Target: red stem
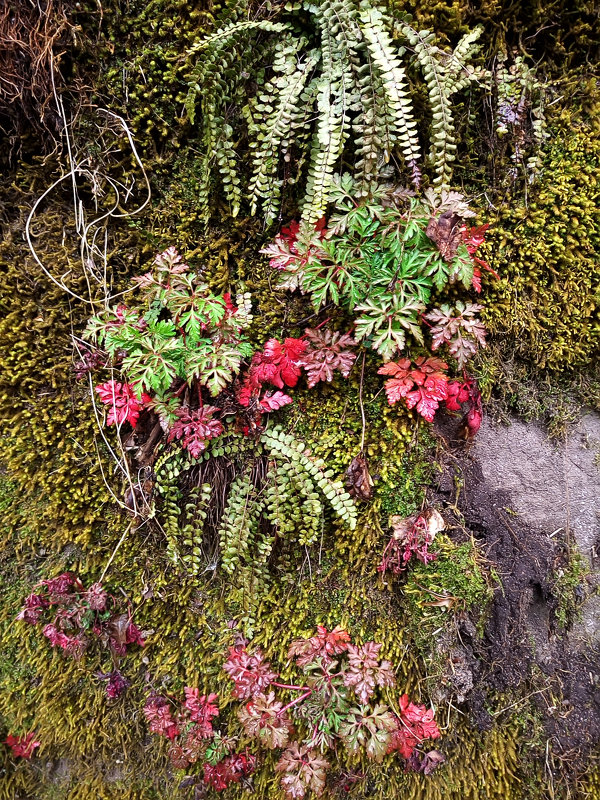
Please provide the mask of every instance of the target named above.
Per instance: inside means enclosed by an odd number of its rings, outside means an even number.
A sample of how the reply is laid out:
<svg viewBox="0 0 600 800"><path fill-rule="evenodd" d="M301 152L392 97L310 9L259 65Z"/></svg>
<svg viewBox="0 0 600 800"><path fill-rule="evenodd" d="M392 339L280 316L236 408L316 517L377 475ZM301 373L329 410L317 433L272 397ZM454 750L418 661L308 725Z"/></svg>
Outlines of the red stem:
<svg viewBox="0 0 600 800"><path fill-rule="evenodd" d="M313 689L308 689L304 694L296 698L289 703L285 706L278 712L278 716L283 714L285 711L293 706L298 704L308 697L313 693Z"/></svg>
<svg viewBox="0 0 600 800"><path fill-rule="evenodd" d="M276 682L271 682L271 685L275 686L275 687L283 689L296 690L306 692L304 691L309 691L309 687L303 686L288 685Z"/></svg>
<svg viewBox="0 0 600 800"><path fill-rule="evenodd" d="M314 328L314 330L318 330L330 321L331 321L331 317L328 317ZM306 334L299 338L303 339L306 338Z"/></svg>

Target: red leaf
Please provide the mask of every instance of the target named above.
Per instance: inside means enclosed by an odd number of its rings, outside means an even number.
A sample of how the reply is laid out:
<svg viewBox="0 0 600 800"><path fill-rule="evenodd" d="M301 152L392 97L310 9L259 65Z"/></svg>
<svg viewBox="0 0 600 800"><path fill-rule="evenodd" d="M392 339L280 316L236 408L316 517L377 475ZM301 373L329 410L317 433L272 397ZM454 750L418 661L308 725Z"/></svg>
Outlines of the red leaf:
<svg viewBox="0 0 600 800"><path fill-rule="evenodd" d="M309 639L302 639L293 641L288 650L288 658L295 658L298 666L305 666L319 657L330 660L332 656L338 655L347 650L350 642L350 634L337 625L330 633L323 625L317 625L317 634Z"/></svg>
<svg viewBox="0 0 600 800"><path fill-rule="evenodd" d="M172 426L167 437L168 443L176 439L181 440L182 447L188 450L193 458L197 458L204 451L209 440L216 438L223 433L223 426L220 421L211 418L219 409L212 406L204 406L193 411L186 407L176 409L175 413L179 419Z"/></svg>
<svg viewBox="0 0 600 800"><path fill-rule="evenodd" d="M277 339L269 339L266 343L262 352L254 353L251 364L238 395L238 400L242 406L249 406L251 397L258 394L263 384L269 383L282 390L284 386L295 387L301 372L299 361L306 349L306 342L300 339L286 338L282 345Z"/></svg>
<svg viewBox="0 0 600 800"><path fill-rule="evenodd" d="M315 795L320 796L325 788L326 776L326 771L330 765L328 761L315 749L310 749L305 745L300 745L296 742L292 742L275 766L276 771L283 773L281 783L287 798L303 798L308 790L312 789Z"/></svg>
<svg viewBox="0 0 600 800"><path fill-rule="evenodd" d="M205 695L200 696L198 688L184 687L185 697L184 706L190 713L190 719L194 722L198 723L197 728L198 734L203 738L211 738L213 734L212 722L212 718L219 715L219 710L215 702L218 698L217 694L212 693L207 696Z"/></svg>
<svg viewBox="0 0 600 800"><path fill-rule="evenodd" d="M236 685L232 693L235 698L248 699L262 693L278 676L272 670L269 663L264 658L260 650L256 650L253 654L249 654L244 646L238 645L229 649L229 657L222 667Z"/></svg>
<svg viewBox="0 0 600 800"><path fill-rule="evenodd" d="M110 407L107 419L107 425L115 424L120 425L128 421L135 429L141 411L145 403L149 402L151 398L146 394L142 394L141 399L136 398L134 387L129 384L123 384L112 380L94 387L102 403Z"/></svg>
<svg viewBox="0 0 600 800"><path fill-rule="evenodd" d="M146 718L150 724L150 732L164 736L172 740L181 732L178 724L172 717L170 702L165 698L158 695L152 695L147 701L144 707L143 711Z"/></svg>
<svg viewBox="0 0 600 800"><path fill-rule="evenodd" d="M286 746L292 729L292 723L283 707L283 703L274 699L276 694L272 691L267 694L259 694L240 708L238 712L238 718L248 736L258 739L259 743L269 749L276 749Z"/></svg>
<svg viewBox="0 0 600 800"><path fill-rule="evenodd" d="M216 765L204 764L204 781L211 788L217 791L221 791L228 787L231 783L239 783L243 777L247 776L253 772L256 766L256 757L246 752L231 755L226 757Z"/></svg>
<svg viewBox="0 0 600 800"><path fill-rule="evenodd" d="M466 246L469 254L473 255L484 242L486 232L491 225L487 223L478 227L471 227L469 228L465 225L463 225L461 230L462 240Z"/></svg>
<svg viewBox="0 0 600 800"><path fill-rule="evenodd" d="M418 413L428 421L432 422L440 401L447 397L447 390L448 378L442 371L447 369L447 364L439 359L420 357L415 360L412 369L410 359L402 359L397 362L389 362L378 370L378 374L394 376L384 383L389 404L392 405L404 398L408 409L416 406Z"/></svg>
<svg viewBox="0 0 600 800"><path fill-rule="evenodd" d="M331 381L335 370L340 372L344 377L348 377L357 355L349 349L357 344L350 334L342 334L324 329L306 329L305 334L309 341L308 349L299 361L308 374L308 385L310 389L320 381Z"/></svg>
<svg viewBox="0 0 600 800"><path fill-rule="evenodd" d="M264 411L268 412L280 409L280 408L293 402L292 398L288 395L280 391L278 391L272 394L268 393L260 400L260 404Z"/></svg>
<svg viewBox="0 0 600 800"><path fill-rule="evenodd" d="M40 746L40 742L35 740L35 734L31 732L23 736L15 736L10 733L4 741L4 743L11 749L14 756L29 759L31 758L35 749Z"/></svg>
<svg viewBox="0 0 600 800"><path fill-rule="evenodd" d="M457 411L461 410L461 404L465 402L469 399L469 390L468 383L455 380L448 382L447 389L447 396L445 400L446 407L450 410Z"/></svg>
<svg viewBox="0 0 600 800"><path fill-rule="evenodd" d="M411 702L407 694L400 696L399 703L400 715L398 719L398 727L392 734L387 753L398 751L403 758L410 759L417 745L425 740L439 738L441 734L434 718L434 712L423 705L416 705Z"/></svg>
<svg viewBox="0 0 600 800"><path fill-rule="evenodd" d="M383 661L380 665L378 653L381 648L381 644L373 642L367 642L361 646L348 645L348 669L343 676L344 684L353 689L361 704L366 705L373 694L376 686L394 686L395 678L389 661Z"/></svg>

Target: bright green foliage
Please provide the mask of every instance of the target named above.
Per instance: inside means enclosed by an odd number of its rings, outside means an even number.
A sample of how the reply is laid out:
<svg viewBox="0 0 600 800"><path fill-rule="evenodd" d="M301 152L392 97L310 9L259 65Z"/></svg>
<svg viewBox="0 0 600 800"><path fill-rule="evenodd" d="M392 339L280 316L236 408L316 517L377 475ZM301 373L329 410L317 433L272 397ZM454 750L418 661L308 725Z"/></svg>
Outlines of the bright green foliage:
<svg viewBox="0 0 600 800"><path fill-rule="evenodd" d="M174 248L170 248L155 259L154 271L135 279L141 294L139 305L131 308L121 305L104 311L90 320L85 335L102 346L115 361L120 360L122 371L140 398L145 389L153 391L163 413L172 418L173 408L167 405L167 393L177 377L190 385L196 380L207 388L212 396L217 396L239 371L242 358L252 355L252 348L243 333L252 320L249 294L238 295L236 314L228 314L226 297L213 295L198 273L191 272Z"/></svg>
<svg viewBox="0 0 600 800"><path fill-rule="evenodd" d="M460 195L444 193L440 206L435 195L427 194L424 200L412 197L410 192L395 191L389 186L374 186L372 195L360 204L355 198L356 184L350 176L345 175L335 180L332 197L336 204L325 239L300 237L295 246L298 255L290 258L287 242L281 237L262 251L271 257L271 265L281 270L284 276L281 285L309 293L316 312L330 303L343 307L354 315L354 337L364 341L387 361L407 346L409 335L417 344L424 345L420 318L434 292L459 280L465 288L470 287L473 277L473 262L461 237L460 226L456 224L451 234L455 241L452 253L442 254L441 247L431 238L429 225L443 212L453 209L466 216L472 215Z"/></svg>
<svg viewBox="0 0 600 800"><path fill-rule="evenodd" d="M252 164L249 192L252 214L262 202L266 222L277 219L284 185L297 182L306 158L308 162L302 221L310 228L325 212L335 168L353 146L358 193L366 193L397 149L401 152L407 171L416 186L420 181L420 147L408 80L400 58L405 51L392 42L392 23L379 7L359 0L322 0L285 5L277 20L231 21L192 47L188 56L201 56L190 74L186 110L193 123L198 98L202 113L203 174L199 202L206 220L209 216L210 173L217 170L234 216L239 212L242 186L236 162L233 105L244 97L248 80L258 84L258 90L242 111L248 119ZM447 186L456 147L451 109L451 97L466 87L479 73L467 64L477 51L478 28L462 38L454 52L447 52L434 44L431 33L418 34L405 23L399 32L413 46L428 85L433 117L431 158L436 171L436 186ZM259 64L272 63L271 77L267 81Z"/></svg>

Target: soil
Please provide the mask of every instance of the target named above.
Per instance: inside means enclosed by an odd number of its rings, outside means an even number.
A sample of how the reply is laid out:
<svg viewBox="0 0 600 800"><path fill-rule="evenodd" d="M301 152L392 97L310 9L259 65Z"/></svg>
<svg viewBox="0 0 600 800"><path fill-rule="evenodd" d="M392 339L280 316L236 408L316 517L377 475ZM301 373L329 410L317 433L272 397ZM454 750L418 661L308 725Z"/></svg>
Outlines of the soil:
<svg viewBox="0 0 600 800"><path fill-rule="evenodd" d="M437 422L437 432L444 442L443 469L432 499L458 511L457 519L465 530L473 534L493 576L498 578L482 637L477 635L470 619L458 620L456 641L443 649L452 655L455 698L481 730L490 728L495 718L515 711L531 702L542 720L545 747L548 741L562 768L577 770L600 742L600 613L598 543L600 536L600 472L597 465L597 445L600 441L600 417L592 413L581 420L562 444L552 444L540 427L516 421L500 428L485 421L474 443L466 445L458 439L458 421L448 415ZM587 579L573 589L573 602L580 600L578 617L564 630L558 625L556 576L575 546L590 567Z"/></svg>

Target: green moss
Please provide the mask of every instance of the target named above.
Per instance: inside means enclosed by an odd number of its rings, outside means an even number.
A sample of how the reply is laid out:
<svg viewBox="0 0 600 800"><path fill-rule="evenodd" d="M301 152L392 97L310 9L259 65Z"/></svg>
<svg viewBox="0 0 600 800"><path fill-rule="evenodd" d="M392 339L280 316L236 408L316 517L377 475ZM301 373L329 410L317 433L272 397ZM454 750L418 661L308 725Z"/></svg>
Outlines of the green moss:
<svg viewBox="0 0 600 800"><path fill-rule="evenodd" d="M431 548L437 555L437 559L426 565L418 562L410 566L402 591L406 599L410 622L410 629L418 649L429 655L434 633L452 626L454 614L470 611L481 630L492 595L489 580L486 576L475 542L470 541L457 545L445 534L439 534Z"/></svg>
<svg viewBox="0 0 600 800"><path fill-rule="evenodd" d="M565 559L563 564L557 568L553 575L552 590L553 594L556 599L556 606L554 610L554 616L559 629L565 630L568 626L581 617L581 602L585 593L586 578L589 574L590 568L588 560L584 558L578 550L574 543L565 549Z"/></svg>
<svg viewBox="0 0 600 800"><path fill-rule="evenodd" d="M500 273L500 280L487 282L485 321L491 331L505 342L504 355L512 348L513 355L540 370L545 369L557 372L589 366L596 354L600 340L600 280L596 266L596 255L600 247L600 213L596 199L599 188L600 132L594 122L595 112L591 109L589 115L571 106L554 114L551 123L551 142L544 160L544 170L540 181L526 203L519 201L507 204L492 223L487 253L491 263ZM566 84L571 93L586 91L591 106L599 94L594 80L585 85Z"/></svg>

